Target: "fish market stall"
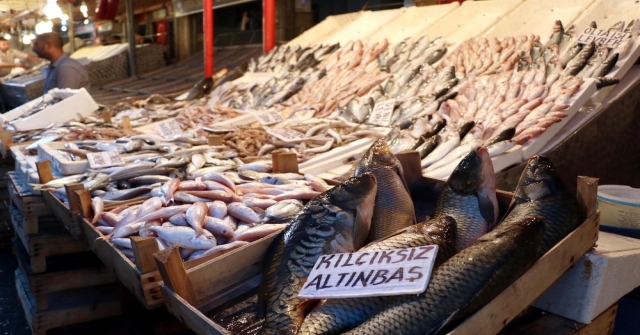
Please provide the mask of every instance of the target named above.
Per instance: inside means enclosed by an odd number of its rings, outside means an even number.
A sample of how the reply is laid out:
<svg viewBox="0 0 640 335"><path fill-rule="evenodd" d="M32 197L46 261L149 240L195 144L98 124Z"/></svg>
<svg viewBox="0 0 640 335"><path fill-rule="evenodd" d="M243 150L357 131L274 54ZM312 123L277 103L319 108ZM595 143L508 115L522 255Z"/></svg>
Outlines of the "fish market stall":
<svg viewBox="0 0 640 335"><path fill-rule="evenodd" d="M36 98L41 96L44 89L44 77L40 71L38 71L27 75L23 75L18 77L3 79L2 82L2 97L5 110L8 111Z"/></svg>

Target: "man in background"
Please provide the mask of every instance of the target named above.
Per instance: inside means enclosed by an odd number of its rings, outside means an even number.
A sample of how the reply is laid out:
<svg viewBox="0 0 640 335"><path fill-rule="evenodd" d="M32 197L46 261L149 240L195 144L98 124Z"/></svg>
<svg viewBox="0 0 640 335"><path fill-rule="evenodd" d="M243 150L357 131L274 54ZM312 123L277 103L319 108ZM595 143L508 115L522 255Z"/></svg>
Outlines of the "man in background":
<svg viewBox="0 0 640 335"><path fill-rule="evenodd" d="M39 58L33 55L30 55L24 52L13 49L9 47L9 41L4 38L5 37L0 36L0 78L10 74L12 68L19 67L26 69L29 67L23 62L29 60L35 63L40 62ZM21 61L17 63L15 61L17 59Z"/></svg>
<svg viewBox="0 0 640 335"><path fill-rule="evenodd" d="M65 88L78 89L83 87L88 88L90 85L89 77L86 71L79 62L71 58L63 52L63 42L61 37L54 32L38 35L34 41L33 50L39 57L49 60L51 63L45 73L46 80L44 90L45 93L54 88Z"/></svg>

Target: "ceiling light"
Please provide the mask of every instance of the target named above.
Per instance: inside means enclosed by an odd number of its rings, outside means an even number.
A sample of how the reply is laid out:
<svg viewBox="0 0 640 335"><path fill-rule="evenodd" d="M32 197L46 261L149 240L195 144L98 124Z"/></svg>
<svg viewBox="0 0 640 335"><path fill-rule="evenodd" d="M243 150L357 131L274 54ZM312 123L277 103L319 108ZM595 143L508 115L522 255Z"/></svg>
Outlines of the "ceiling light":
<svg viewBox="0 0 640 335"><path fill-rule="evenodd" d="M12 36L10 34L6 33L5 35L4 33L4 37L6 40L10 40Z"/></svg>
<svg viewBox="0 0 640 335"><path fill-rule="evenodd" d="M61 26L61 31L66 32L67 31L67 27L65 26Z"/></svg>
<svg viewBox="0 0 640 335"><path fill-rule="evenodd" d="M47 4L45 5L43 9L43 13L47 16L48 19L58 18L62 17L63 14L61 9L58 5L56 0L47 0Z"/></svg>
<svg viewBox="0 0 640 335"><path fill-rule="evenodd" d="M80 7L80 10L83 14L87 14L88 12L88 8L85 2L83 1Z"/></svg>
<svg viewBox="0 0 640 335"><path fill-rule="evenodd" d="M86 18L84 21L84 24L88 24L89 22L88 18L87 20Z"/></svg>
<svg viewBox="0 0 640 335"><path fill-rule="evenodd" d="M64 21L68 21L69 19L69 15L65 14L63 14L61 18L63 22Z"/></svg>
<svg viewBox="0 0 640 335"><path fill-rule="evenodd" d="M52 21L42 21L37 24L36 24L35 28L36 34L40 34L47 33L52 31L53 25Z"/></svg>

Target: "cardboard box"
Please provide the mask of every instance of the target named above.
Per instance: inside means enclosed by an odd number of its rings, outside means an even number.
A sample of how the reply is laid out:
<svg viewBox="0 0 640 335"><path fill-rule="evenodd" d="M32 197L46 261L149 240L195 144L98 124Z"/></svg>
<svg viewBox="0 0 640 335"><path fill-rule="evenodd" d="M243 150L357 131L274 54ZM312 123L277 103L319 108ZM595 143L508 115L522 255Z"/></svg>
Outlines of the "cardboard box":
<svg viewBox="0 0 640 335"><path fill-rule="evenodd" d="M26 130L39 129L47 127L54 123L59 124L76 119L80 116L85 117L96 111L99 107L88 92L83 88L78 90L64 89L53 89L44 95L44 103L48 103L54 99L64 99L30 116L20 119L23 114L42 102L43 97L37 98L0 116L1 120L5 122L15 121L11 123L16 130Z"/></svg>

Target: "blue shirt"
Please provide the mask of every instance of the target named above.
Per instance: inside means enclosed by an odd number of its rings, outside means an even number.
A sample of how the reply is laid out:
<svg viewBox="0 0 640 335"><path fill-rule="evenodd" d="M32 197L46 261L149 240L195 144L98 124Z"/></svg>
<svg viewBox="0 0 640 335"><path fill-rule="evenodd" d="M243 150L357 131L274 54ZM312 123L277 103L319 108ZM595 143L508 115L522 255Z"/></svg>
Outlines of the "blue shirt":
<svg viewBox="0 0 640 335"><path fill-rule="evenodd" d="M78 89L83 87L88 88L90 87L89 77L86 71L79 62L71 58L66 54L62 54L56 61L50 64L45 73L45 77L46 79L44 89L44 94L53 88L63 88Z"/></svg>

